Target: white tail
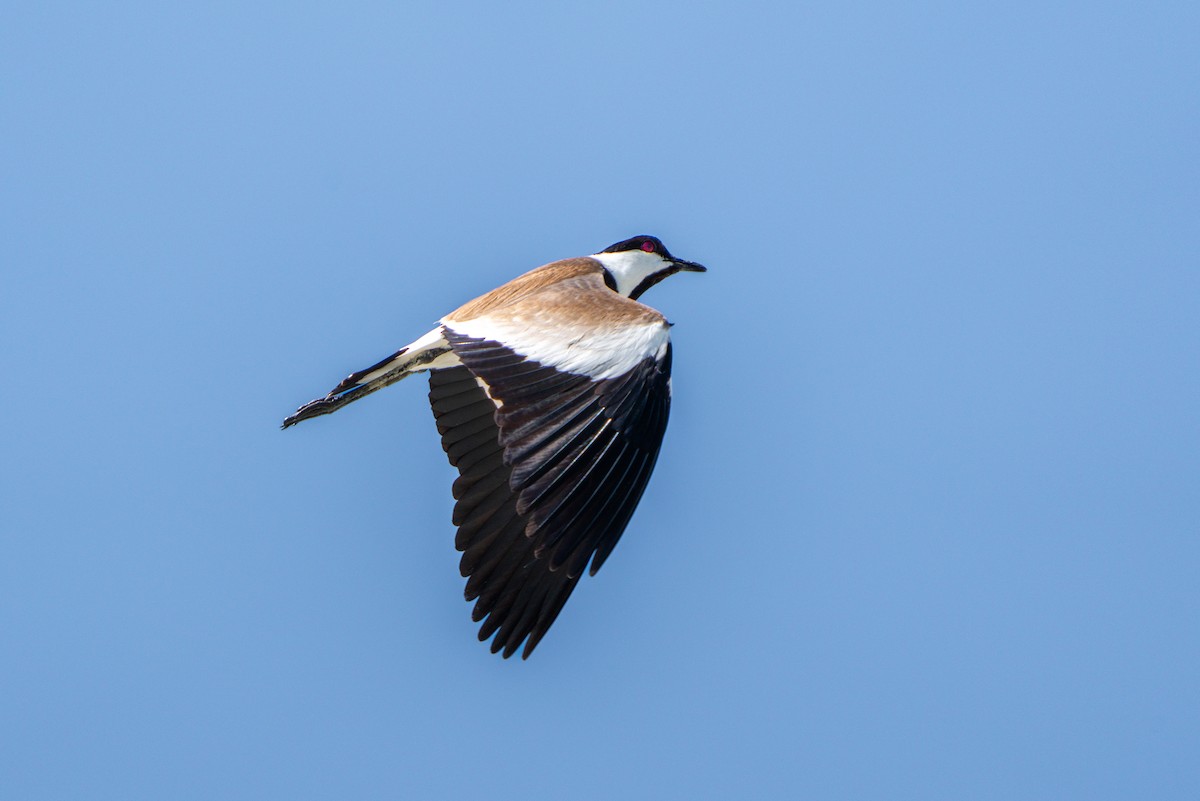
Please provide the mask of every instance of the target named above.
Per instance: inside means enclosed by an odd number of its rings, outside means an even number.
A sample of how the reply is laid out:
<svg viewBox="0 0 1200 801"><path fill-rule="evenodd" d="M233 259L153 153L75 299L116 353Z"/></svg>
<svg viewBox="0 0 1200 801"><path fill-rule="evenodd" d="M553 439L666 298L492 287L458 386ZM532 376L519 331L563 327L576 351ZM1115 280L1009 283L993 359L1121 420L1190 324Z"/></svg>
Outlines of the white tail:
<svg viewBox="0 0 1200 801"><path fill-rule="evenodd" d="M409 345L372 366L349 375L324 397L308 402L283 421L282 428L287 428L303 420L330 413L373 392L395 383L416 372L455 366L459 361L444 338L440 325Z"/></svg>

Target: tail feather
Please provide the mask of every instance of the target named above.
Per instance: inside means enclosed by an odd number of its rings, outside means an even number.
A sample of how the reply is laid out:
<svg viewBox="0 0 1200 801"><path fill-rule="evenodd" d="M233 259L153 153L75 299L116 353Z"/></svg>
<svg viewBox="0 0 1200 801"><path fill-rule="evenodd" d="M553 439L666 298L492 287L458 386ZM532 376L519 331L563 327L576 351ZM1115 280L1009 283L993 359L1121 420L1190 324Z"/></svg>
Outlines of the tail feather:
<svg viewBox="0 0 1200 801"><path fill-rule="evenodd" d="M281 425L281 429L286 429L306 419L330 413L382 387L368 384L351 388L339 395L334 392L323 398L313 400L298 408L296 412L286 418Z"/></svg>
<svg viewBox="0 0 1200 801"><path fill-rule="evenodd" d="M281 428L286 429L306 419L331 413L352 402L403 379L413 373L432 368L434 361L453 352L442 337L440 327L399 351L369 367L349 375L324 397L306 403L284 420Z"/></svg>
<svg viewBox="0 0 1200 801"><path fill-rule="evenodd" d="M328 394L337 395L364 384L363 379L378 371L387 368L410 349L405 347L369 367L351 374L347 377Z"/></svg>

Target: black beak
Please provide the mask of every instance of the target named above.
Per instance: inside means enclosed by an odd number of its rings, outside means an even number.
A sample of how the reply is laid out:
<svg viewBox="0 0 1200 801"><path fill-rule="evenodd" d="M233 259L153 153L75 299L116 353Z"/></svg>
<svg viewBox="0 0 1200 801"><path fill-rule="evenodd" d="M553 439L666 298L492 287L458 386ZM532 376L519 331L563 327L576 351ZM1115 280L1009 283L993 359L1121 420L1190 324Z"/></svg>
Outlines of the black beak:
<svg viewBox="0 0 1200 801"><path fill-rule="evenodd" d="M707 271L706 267L697 263L679 259L672 259L673 265L680 271L703 272Z"/></svg>

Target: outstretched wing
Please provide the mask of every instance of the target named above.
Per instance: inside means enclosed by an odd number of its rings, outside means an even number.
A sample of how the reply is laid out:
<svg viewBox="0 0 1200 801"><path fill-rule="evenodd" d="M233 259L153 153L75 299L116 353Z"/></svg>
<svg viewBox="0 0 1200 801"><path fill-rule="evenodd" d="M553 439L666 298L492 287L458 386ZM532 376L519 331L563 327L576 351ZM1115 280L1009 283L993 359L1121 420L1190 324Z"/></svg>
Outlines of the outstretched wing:
<svg viewBox="0 0 1200 801"><path fill-rule="evenodd" d="M486 620L480 631L481 641L496 633L491 649L510 657L528 636L523 655L527 658L552 623L589 563L593 575L609 556L626 527L645 488L658 454L669 413L671 353L664 323L652 337L641 332L611 359L586 358L564 361L561 340L538 359L539 342L510 344L457 332L448 322L444 336L463 366L431 373L431 401L446 452L461 474L454 487L458 548L464 552L461 564L468 600L477 599L473 619ZM545 362L567 363L579 373Z"/></svg>
<svg viewBox="0 0 1200 801"><path fill-rule="evenodd" d="M510 487L512 469L505 464L495 421L496 406L465 366L430 372L430 399L445 452L460 474L452 487L456 503L452 520L458 528L455 545L463 554L459 567L466 578L465 599L476 601L471 619L483 622L478 635L482 642L495 635L490 649L509 658L528 637L523 656L527 658L553 622L578 581L562 571L553 572L534 555L534 543L525 534L528 520L517 512L517 496Z"/></svg>

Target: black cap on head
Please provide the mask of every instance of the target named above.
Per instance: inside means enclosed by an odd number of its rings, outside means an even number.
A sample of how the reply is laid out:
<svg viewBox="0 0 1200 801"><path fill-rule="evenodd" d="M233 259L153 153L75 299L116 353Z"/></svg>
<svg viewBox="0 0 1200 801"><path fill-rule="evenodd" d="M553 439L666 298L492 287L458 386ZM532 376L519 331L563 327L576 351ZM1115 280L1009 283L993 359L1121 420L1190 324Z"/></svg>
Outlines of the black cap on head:
<svg viewBox="0 0 1200 801"><path fill-rule="evenodd" d="M669 260L672 258L662 242L656 237L648 235L639 235L612 245L600 252L613 253L638 250L657 254Z"/></svg>

